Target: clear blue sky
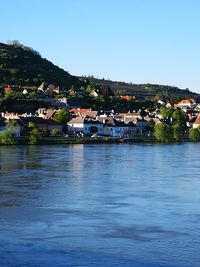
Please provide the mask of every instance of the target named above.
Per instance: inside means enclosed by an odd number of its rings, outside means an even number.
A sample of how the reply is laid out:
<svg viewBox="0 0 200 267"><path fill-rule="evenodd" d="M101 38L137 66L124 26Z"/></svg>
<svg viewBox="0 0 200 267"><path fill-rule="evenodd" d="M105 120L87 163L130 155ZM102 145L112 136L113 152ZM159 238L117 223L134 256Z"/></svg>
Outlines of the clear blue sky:
<svg viewBox="0 0 200 267"><path fill-rule="evenodd" d="M7 0L1 2L1 13L0 42L5 42L16 39L25 45L30 46L40 52L42 56L75 75L93 75L97 77L136 83L154 83L175 85L181 88L187 88L200 93L200 0L194 0Z"/></svg>

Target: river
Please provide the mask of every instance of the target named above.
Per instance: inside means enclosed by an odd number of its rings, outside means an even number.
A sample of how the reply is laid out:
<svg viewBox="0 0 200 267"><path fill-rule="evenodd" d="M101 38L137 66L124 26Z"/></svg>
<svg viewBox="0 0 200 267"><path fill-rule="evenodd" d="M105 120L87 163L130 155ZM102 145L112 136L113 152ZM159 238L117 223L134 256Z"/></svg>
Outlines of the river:
<svg viewBox="0 0 200 267"><path fill-rule="evenodd" d="M23 267L106 266L127 266L148 267L169 266L167 267L200 266L200 260L200 143L186 143L182 144L159 145L155 144L115 144L40 146L26 146L0 147L0 267Z"/></svg>

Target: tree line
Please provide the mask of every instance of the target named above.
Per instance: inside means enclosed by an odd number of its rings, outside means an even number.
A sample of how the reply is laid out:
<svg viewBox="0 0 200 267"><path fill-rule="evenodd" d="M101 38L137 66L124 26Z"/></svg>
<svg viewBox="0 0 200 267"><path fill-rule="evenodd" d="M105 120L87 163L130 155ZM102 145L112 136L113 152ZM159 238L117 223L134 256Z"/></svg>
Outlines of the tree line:
<svg viewBox="0 0 200 267"><path fill-rule="evenodd" d="M154 134L157 140L163 142L178 141L178 142L182 141L186 138L188 138L192 141L196 141L198 138L200 132L200 128L196 128L196 129L192 128L188 128L187 123L188 119L188 115L183 111L181 109L177 109L175 110L170 108L162 107L160 113L162 117L162 121L154 125Z"/></svg>

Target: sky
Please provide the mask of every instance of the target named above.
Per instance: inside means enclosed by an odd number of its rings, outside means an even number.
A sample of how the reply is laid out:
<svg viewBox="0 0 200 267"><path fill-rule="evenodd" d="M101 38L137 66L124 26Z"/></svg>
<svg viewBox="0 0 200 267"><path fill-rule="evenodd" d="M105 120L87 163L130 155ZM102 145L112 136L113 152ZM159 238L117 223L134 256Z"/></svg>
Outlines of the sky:
<svg viewBox="0 0 200 267"><path fill-rule="evenodd" d="M137 83L148 83L165 84L179 87L184 89L188 87L191 91L200 92L200 0L194 0L5 0L0 0L1 12L0 35L0 42L6 43L11 40L16 40L25 45L34 48L45 58L74 75L93 75L100 78Z"/></svg>

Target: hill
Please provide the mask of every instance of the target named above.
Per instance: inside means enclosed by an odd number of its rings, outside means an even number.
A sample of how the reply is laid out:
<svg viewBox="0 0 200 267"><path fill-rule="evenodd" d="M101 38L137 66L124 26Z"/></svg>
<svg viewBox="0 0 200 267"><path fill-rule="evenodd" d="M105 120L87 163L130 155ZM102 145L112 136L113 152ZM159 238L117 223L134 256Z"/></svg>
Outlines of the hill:
<svg viewBox="0 0 200 267"><path fill-rule="evenodd" d="M199 94L192 92L187 89L182 89L173 86L153 84L136 84L102 79L98 79L93 77L78 77L70 75L69 73L55 65L46 59L41 57L39 53L32 48L24 46L17 41L13 41L10 45L6 44L0 43L0 86L7 84L25 87L38 87L43 82L60 86L69 89L74 85L74 89L80 89L81 86L86 87L89 83L98 89L107 88L116 95L132 95L149 100L153 100L156 98L164 97L177 98L199 98Z"/></svg>
<svg viewBox="0 0 200 267"><path fill-rule="evenodd" d="M117 95L133 95L139 97L143 97L146 99L152 99L156 97L157 96L169 97L186 98L199 98L200 95L194 92L192 92L188 89L181 89L177 87L173 86L166 85L152 84L136 84L117 81L106 80L104 79L99 79L92 77L87 77L87 78L90 82L91 83L95 85L104 85L109 86L116 96ZM85 76L84 79L86 78Z"/></svg>
<svg viewBox="0 0 200 267"><path fill-rule="evenodd" d="M52 63L46 59L42 58L40 54L36 51L29 47L23 46L18 42L14 42L9 45L0 43L0 85L7 84L17 85L24 86L39 86L43 82L51 83L57 85L70 88L73 84L76 88L84 84L84 82L79 80L77 77L71 75L67 72Z"/></svg>

